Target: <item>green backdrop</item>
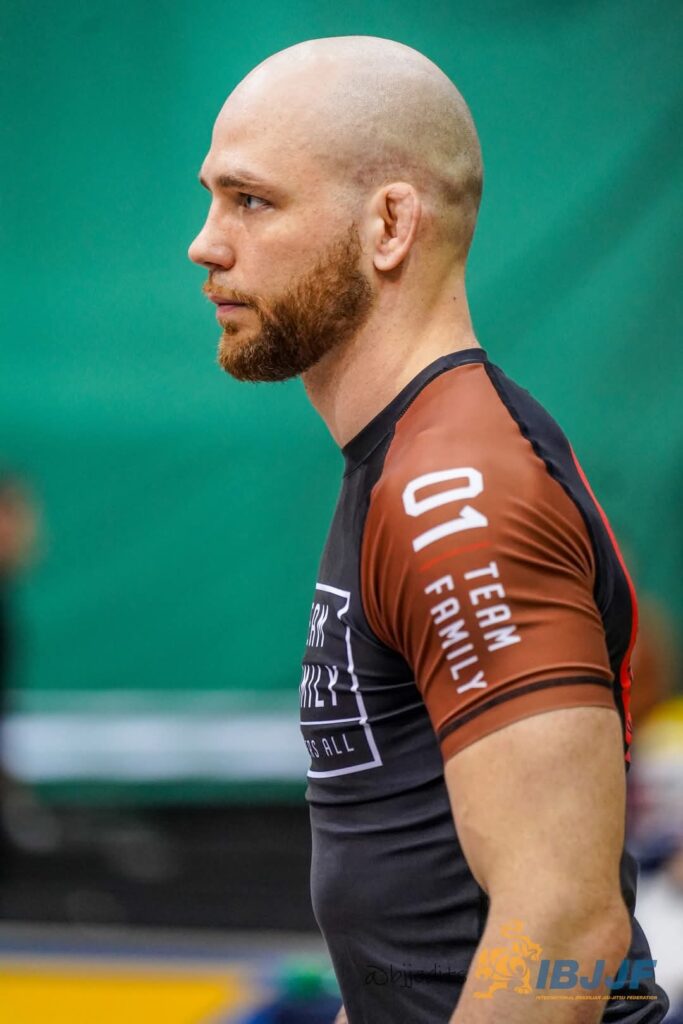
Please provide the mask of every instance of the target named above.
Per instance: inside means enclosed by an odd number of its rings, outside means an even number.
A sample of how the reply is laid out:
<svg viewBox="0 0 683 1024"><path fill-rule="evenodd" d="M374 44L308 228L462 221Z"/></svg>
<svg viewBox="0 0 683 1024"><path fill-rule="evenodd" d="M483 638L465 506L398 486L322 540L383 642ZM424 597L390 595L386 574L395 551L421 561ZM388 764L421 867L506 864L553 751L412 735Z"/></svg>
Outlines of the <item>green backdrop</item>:
<svg viewBox="0 0 683 1024"><path fill-rule="evenodd" d="M31 477L45 512L44 556L21 588L24 657L18 673L10 757L20 775L51 782L297 779L306 765L296 732L299 668L317 562L339 485L341 457L298 383L241 386L221 373L213 361L218 329L199 288L205 276L186 260L187 245L202 223L207 197L195 181L216 112L233 85L265 55L307 37L361 33L389 36L419 48L451 75L470 103L481 135L486 171L485 196L468 274L471 304L479 338L495 361L546 404L567 431L631 559L640 588L661 595L678 617L683 611L683 565L678 527L681 510L681 340L680 336L681 2L526 2L346 3L258 0L253 4L76 0L0 3L2 270L0 377L0 457Z"/></svg>

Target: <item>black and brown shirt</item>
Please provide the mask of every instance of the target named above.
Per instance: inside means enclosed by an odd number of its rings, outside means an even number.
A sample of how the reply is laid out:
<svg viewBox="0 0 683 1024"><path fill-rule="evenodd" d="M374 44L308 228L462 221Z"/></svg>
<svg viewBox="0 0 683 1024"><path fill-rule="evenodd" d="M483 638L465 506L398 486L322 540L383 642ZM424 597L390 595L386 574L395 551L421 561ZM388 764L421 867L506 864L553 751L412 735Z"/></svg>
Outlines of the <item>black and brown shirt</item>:
<svg viewBox="0 0 683 1024"><path fill-rule="evenodd" d="M625 760L630 759L630 657L635 639L637 614L633 588L609 526L562 431L538 403L489 362L483 349L471 349L447 355L428 366L344 448L345 475L315 586L300 688L301 729L311 759L308 790L313 836L312 889L314 909L337 973L350 1024L447 1024L487 918L487 903L459 847L444 780L443 761L487 734L517 720L552 709L590 705L616 708L622 722ZM660 1021L665 1002L611 1003L609 1020ZM633 910L636 867L625 853L622 872L625 898ZM634 921L634 944L641 958L650 956L644 936Z"/></svg>

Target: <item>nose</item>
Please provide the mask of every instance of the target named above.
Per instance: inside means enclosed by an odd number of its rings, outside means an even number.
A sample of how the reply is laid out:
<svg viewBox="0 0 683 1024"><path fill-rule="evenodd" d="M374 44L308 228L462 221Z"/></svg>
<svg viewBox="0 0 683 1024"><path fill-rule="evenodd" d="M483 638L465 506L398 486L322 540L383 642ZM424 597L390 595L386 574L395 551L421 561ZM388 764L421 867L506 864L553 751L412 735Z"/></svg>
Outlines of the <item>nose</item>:
<svg viewBox="0 0 683 1024"><path fill-rule="evenodd" d="M202 229L190 245L188 249L188 257L194 263L209 269L221 268L228 269L234 265L235 259L234 251L225 236L220 234L217 230L217 226L209 217Z"/></svg>

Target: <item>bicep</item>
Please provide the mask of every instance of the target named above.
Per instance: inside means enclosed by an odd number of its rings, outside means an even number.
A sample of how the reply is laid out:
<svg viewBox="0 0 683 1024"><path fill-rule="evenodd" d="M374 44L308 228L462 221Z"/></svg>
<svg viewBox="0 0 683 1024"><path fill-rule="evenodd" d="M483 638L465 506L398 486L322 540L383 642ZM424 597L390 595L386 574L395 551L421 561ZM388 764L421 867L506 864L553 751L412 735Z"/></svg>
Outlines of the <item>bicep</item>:
<svg viewBox="0 0 683 1024"><path fill-rule="evenodd" d="M624 839L625 787L621 725L617 711L600 707L579 707L548 711L513 723L487 735L450 758L445 765L445 776L458 837L473 875L489 896L502 898L511 891L524 890L530 900L557 888L558 880L571 880L587 898L593 893L598 900L618 891L619 864Z"/></svg>

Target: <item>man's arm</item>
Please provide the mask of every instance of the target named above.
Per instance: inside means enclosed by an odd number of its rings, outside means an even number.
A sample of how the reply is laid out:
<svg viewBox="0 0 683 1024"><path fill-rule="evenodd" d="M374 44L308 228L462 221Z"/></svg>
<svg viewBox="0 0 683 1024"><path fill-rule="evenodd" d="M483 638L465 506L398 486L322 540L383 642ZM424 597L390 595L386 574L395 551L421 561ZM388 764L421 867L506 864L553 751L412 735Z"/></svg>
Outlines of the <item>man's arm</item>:
<svg viewBox="0 0 683 1024"><path fill-rule="evenodd" d="M487 925L450 1024L598 1024L608 992L603 983L597 990L534 988L540 960L570 959L579 962L578 976L593 975L597 960L605 960L603 978L615 974L630 945L630 919L620 890L619 867L624 834L625 779L621 725L616 712L596 706L551 710L511 724L478 740L446 761L445 775L458 835L470 869L491 900ZM491 990L490 967L501 966L505 975L514 965L484 951L507 952L515 941L521 943L520 954L530 969L531 993L515 992L520 973L485 999L478 996ZM521 922L521 941L500 934L510 922Z"/></svg>

